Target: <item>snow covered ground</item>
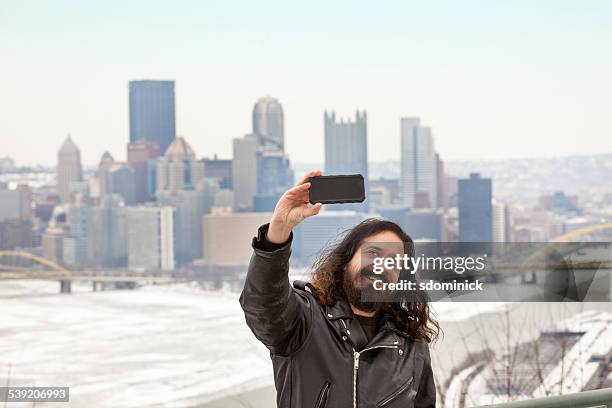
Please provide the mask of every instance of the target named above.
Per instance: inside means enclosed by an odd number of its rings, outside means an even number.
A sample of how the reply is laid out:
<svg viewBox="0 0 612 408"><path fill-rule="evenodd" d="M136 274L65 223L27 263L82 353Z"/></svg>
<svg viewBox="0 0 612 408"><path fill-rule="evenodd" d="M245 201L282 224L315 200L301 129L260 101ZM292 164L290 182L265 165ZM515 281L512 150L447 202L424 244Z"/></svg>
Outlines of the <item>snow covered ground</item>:
<svg viewBox="0 0 612 408"><path fill-rule="evenodd" d="M137 407L150 406L189 406L204 402L232 390L253 388L271 383L271 367L267 351L252 335L244 321L237 294L207 292L185 285L140 288L136 290L93 292L87 287L75 287L77 293L60 295L57 282L5 282L0 282L0 384L5 385L9 371L12 385L69 386L71 406ZM62 404L53 403L47 405L57 407Z"/></svg>
<svg viewBox="0 0 612 408"><path fill-rule="evenodd" d="M119 290L92 292L90 285L73 284L73 294L59 294L59 283L40 281L0 281L0 385L5 385L10 372L11 385L70 386L70 406L105 407L194 406L224 395L272 384L272 369L267 350L253 336L244 321L236 292L206 292L195 286L181 285L144 287L134 290ZM459 320L498 308L499 304L436 303L432 306L442 320ZM36 405L60 407L59 402Z"/></svg>

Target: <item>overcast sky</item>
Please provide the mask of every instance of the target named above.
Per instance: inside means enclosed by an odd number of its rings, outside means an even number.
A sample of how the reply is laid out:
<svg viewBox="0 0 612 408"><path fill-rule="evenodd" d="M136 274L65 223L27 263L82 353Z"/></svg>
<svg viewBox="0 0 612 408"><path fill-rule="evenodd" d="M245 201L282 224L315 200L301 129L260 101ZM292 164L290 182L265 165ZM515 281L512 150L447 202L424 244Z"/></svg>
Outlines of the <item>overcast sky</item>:
<svg viewBox="0 0 612 408"><path fill-rule="evenodd" d="M369 160L376 161L399 159L399 125L401 116L420 116L424 124L432 127L437 149L445 159L488 159L612 152L612 1L454 1L442 2L274 1L98 1L0 1L0 156L14 157L19 164L55 164L57 150L69 131L81 149L85 164L97 163L105 148L122 161L128 139L128 81L135 79L172 79L176 81L177 134L184 136L199 156L231 157L231 140L251 131L251 108L258 97L268 94L278 98L285 109L286 148L294 162L323 162L323 110L334 109L342 116L353 116L356 108L368 110Z"/></svg>

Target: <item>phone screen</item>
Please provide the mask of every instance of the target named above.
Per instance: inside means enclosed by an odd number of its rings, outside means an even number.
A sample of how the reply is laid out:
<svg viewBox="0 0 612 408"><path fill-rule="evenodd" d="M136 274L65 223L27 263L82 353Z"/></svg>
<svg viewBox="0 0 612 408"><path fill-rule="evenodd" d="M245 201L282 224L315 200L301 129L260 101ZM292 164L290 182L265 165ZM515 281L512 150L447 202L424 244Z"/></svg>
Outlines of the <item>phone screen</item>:
<svg viewBox="0 0 612 408"><path fill-rule="evenodd" d="M313 204L318 202L325 204L342 203L363 202L365 198L364 177L360 174L352 175L335 175L314 177L310 179L311 185L309 191L309 201Z"/></svg>

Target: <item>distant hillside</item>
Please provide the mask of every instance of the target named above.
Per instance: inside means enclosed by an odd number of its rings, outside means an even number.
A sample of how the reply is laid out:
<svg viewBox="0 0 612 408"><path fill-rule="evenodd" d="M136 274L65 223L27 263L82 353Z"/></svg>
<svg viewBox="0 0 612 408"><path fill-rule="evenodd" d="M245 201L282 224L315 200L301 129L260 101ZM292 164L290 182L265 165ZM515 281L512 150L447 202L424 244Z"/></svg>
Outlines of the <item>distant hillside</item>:
<svg viewBox="0 0 612 408"><path fill-rule="evenodd" d="M483 177L491 177L493 181L494 195L501 198L509 197L514 203L534 204L540 195L560 190L570 194L577 194L583 196L602 191L612 192L612 152L607 154L583 156L571 156L548 158L535 158L500 160L481 160L449 161L445 162L445 170L447 174L457 177L466 177L471 172L480 172ZM399 160L389 162L371 162L369 170L371 179L383 177L388 178L399 178ZM298 163L295 166L297 176L312 168L322 168L322 165Z"/></svg>

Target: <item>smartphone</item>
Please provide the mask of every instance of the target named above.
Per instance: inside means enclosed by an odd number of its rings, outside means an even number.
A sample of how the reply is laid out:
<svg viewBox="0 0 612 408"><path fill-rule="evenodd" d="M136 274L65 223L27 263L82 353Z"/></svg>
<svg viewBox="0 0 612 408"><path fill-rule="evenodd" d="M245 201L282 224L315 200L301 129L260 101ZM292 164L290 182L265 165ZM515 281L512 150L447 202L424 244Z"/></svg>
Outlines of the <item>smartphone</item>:
<svg viewBox="0 0 612 408"><path fill-rule="evenodd" d="M318 202L323 204L346 203L363 202L365 199L364 177L360 174L353 174L351 175L335 175L312 177L310 178L309 201L312 205Z"/></svg>

